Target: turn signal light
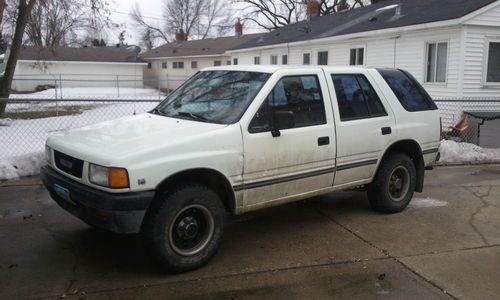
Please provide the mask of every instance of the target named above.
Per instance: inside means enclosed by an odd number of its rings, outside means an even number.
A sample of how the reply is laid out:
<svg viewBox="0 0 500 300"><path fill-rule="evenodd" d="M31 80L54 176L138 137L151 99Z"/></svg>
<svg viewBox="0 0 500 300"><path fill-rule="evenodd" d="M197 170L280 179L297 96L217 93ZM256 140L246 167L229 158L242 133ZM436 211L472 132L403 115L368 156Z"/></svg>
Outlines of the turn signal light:
<svg viewBox="0 0 500 300"><path fill-rule="evenodd" d="M128 188L129 186L129 182L128 173L126 169L120 168L109 168L108 171L108 184L110 188Z"/></svg>

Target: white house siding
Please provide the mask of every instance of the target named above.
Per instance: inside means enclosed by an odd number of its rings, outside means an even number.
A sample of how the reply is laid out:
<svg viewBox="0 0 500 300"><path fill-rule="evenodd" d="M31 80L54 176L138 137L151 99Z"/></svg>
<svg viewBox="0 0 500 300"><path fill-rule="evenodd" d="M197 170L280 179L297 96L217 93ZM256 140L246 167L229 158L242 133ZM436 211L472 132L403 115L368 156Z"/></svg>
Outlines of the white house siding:
<svg viewBox="0 0 500 300"><path fill-rule="evenodd" d="M272 49L252 50L231 53L233 58L238 58L241 64L254 64L254 56L261 56L261 64L269 64L271 55L278 55L278 63L282 63L280 55L289 54L289 64L302 64L302 55L307 52L311 53L311 64L317 64L317 52L322 51L329 51L328 65L345 66L349 64L350 48L365 47L365 66L372 67L393 67L405 69L414 75L425 87L434 98L454 98L459 97L459 79L461 51L461 30L459 26L440 29L431 29L380 36L375 38L367 37L346 40L340 40L325 42L311 41L304 45L277 46ZM448 41L448 56L447 83L424 83L426 56L426 43L438 41Z"/></svg>
<svg viewBox="0 0 500 300"><path fill-rule="evenodd" d="M117 63L95 62L56 62L18 61L14 77L12 89L22 92L27 92L34 91L39 86L46 85L70 87L116 87L118 83L120 87L142 87L143 73L144 64L138 63Z"/></svg>
<svg viewBox="0 0 500 300"><path fill-rule="evenodd" d="M228 56L211 56L209 57L200 57L156 58L149 59L146 61L151 62L151 69L145 68L144 74L145 80L145 85L155 87L160 86L161 89L173 90L182 84L186 80L200 70L200 69L214 66L214 63L217 59L221 61L222 65L226 65L232 58ZM184 62L184 69L173 69L173 62ZM195 69L191 68L191 61L196 61L199 66ZM167 62L167 68L163 69L162 64Z"/></svg>
<svg viewBox="0 0 500 300"><path fill-rule="evenodd" d="M495 7L490 8L486 11L466 21L464 29L465 43L464 66L463 93L464 97L491 97L500 98L500 85L489 85L485 83L485 78L487 70L487 42L490 40L500 40L500 3L496 3Z"/></svg>

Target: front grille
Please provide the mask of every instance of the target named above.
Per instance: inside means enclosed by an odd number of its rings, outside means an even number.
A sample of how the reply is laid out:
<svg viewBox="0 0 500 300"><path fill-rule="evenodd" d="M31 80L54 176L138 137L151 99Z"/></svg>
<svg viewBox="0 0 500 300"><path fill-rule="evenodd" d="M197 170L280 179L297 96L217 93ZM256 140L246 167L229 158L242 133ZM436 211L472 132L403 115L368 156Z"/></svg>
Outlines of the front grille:
<svg viewBox="0 0 500 300"><path fill-rule="evenodd" d="M54 151L54 155L55 163L58 169L62 170L64 172L76 177L81 178L82 176L83 170L83 166L84 162L83 161L60 152L56 151Z"/></svg>

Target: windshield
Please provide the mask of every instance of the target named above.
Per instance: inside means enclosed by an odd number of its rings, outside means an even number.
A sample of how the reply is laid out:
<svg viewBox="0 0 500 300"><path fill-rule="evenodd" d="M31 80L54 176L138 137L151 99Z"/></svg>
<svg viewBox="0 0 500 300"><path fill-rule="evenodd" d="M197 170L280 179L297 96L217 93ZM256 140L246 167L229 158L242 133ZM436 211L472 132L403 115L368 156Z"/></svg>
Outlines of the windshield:
<svg viewBox="0 0 500 300"><path fill-rule="evenodd" d="M170 117L183 118L207 122L225 124L231 124L238 121L270 75L266 73L236 71L205 71L197 74L190 79L182 86L167 97L158 107L155 111L159 114Z"/></svg>

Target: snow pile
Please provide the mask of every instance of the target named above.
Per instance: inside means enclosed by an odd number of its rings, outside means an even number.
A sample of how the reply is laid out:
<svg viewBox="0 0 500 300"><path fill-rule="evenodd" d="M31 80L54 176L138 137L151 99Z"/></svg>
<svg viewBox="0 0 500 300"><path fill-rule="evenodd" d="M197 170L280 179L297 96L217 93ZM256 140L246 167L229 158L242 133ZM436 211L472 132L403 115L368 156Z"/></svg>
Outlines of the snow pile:
<svg viewBox="0 0 500 300"><path fill-rule="evenodd" d="M438 163L442 165L449 164L457 164L492 163L500 163L500 149L486 149L476 145L468 143L458 143L454 141L446 140L442 140L439 149L441 155Z"/></svg>
<svg viewBox="0 0 500 300"><path fill-rule="evenodd" d="M27 155L18 157L10 158L0 158L0 180L11 179L39 174L39 170L45 163L45 157L44 153L36 153L38 154Z"/></svg>
<svg viewBox="0 0 500 300"><path fill-rule="evenodd" d="M409 207L420 208L441 207L447 206L448 202L428 197L426 198L413 198L409 205L411 206Z"/></svg>

